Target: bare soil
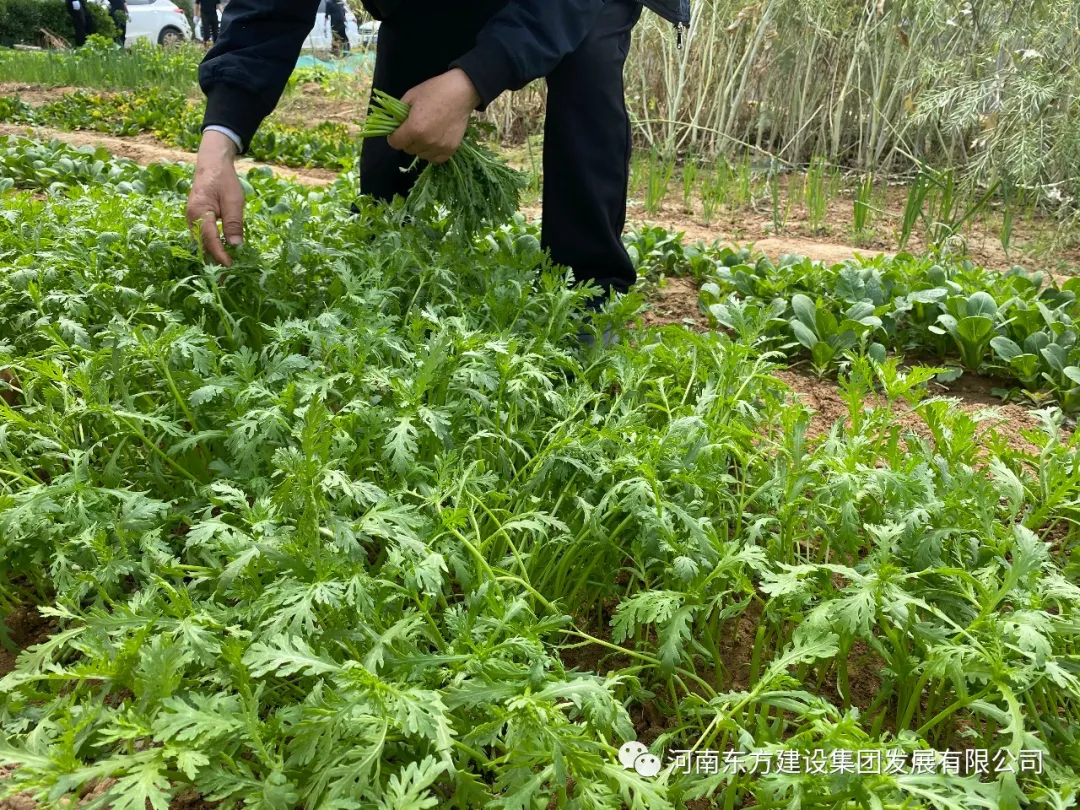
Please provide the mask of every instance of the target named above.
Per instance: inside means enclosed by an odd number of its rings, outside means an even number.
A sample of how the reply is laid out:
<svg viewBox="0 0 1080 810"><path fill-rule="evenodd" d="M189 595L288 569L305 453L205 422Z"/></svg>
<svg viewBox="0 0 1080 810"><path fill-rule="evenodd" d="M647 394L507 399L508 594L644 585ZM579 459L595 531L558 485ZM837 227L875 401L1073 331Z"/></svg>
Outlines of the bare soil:
<svg viewBox="0 0 1080 810"><path fill-rule="evenodd" d="M650 300L650 306L643 314L643 320L646 326L661 326L671 324L678 324L700 331L707 329L707 324L699 309L699 290L693 279L682 277L671 277L665 279Z"/></svg>
<svg viewBox="0 0 1080 810"><path fill-rule="evenodd" d="M39 106L56 101L68 94L82 90L87 88L67 87L48 87L41 85L18 83L9 83L0 82L0 95L7 96L17 96L24 102L32 106ZM104 96L109 94L105 92L100 93Z"/></svg>
<svg viewBox="0 0 1080 810"><path fill-rule="evenodd" d="M205 799L195 789L187 789L174 796L170 804L170 810L210 810L222 806L223 802L220 801L212 802Z"/></svg>
<svg viewBox="0 0 1080 810"><path fill-rule="evenodd" d="M0 799L0 810L35 810L36 806L34 801L30 797L23 794L19 794L6 799ZM0 783L6 780L15 769L4 766L0 766Z"/></svg>
<svg viewBox="0 0 1080 810"><path fill-rule="evenodd" d="M973 415L993 408L994 418L981 422L983 432L992 430L1005 439L1013 449L1027 453L1036 453L1039 449L1024 437L1023 432L1039 428L1039 423L1030 410L1020 405L998 401L986 402L983 393L972 394L963 388L952 389L941 386L940 394L959 400L954 407ZM835 382L795 370L777 370L774 375L790 387L796 399L813 410L808 434L812 439L827 435L838 421L848 422L848 409ZM923 418L900 402L892 407L897 425L929 439L931 434ZM887 404L883 398L874 395L864 404L871 407L883 407Z"/></svg>
<svg viewBox="0 0 1080 810"><path fill-rule="evenodd" d="M881 255L892 256L895 252L861 248L848 244L791 235L766 237L754 239L736 235L745 231L727 231L715 227L707 227L676 215L662 220L640 220L633 223L638 226L649 225L659 225L669 231L685 233L684 241L694 242L699 240L709 244L716 241L738 243L774 257L784 254L796 254L831 265L855 258Z"/></svg>
<svg viewBox="0 0 1080 810"><path fill-rule="evenodd" d="M298 126L308 126L325 121L344 124L358 132L365 117L370 90L370 77L366 74L359 74L352 82L355 87L355 93L346 98L335 97L327 94L318 83L312 83L300 86L294 91L283 96L271 118L282 123Z"/></svg>
<svg viewBox="0 0 1080 810"><path fill-rule="evenodd" d="M195 789L186 789L181 791L170 801L169 810L212 810L221 806L222 802L212 802L205 799ZM98 781L86 789L78 799L76 807L84 806L97 798L116 783L116 779L109 778ZM36 803L29 795L22 793L0 801L0 810L36 810ZM0 784L13 773L14 769L0 766Z"/></svg>
<svg viewBox="0 0 1080 810"><path fill-rule="evenodd" d="M794 215L784 232L775 235L770 217L745 208L729 212L707 225L699 214L688 214L679 206L664 204L658 213L648 218L635 216L634 208L630 213L630 224L635 227L657 225L673 232L682 232L687 242L701 241L710 244L716 241L751 246L769 255L794 253L831 264L857 257L892 256L898 253L896 236L886 237L879 228L876 238L857 241L845 236L845 218L850 223L850 214L841 204L834 202L830 204L829 221L837 224L818 234L811 234L806 220ZM1051 260L1037 253L1051 223L1039 223L1018 227L1011 253L1006 253L996 235L986 223L977 222L967 235L966 256L975 263L992 269L1007 270L1017 264L1031 268L1046 269L1059 278L1080 273L1080 250L1059 251ZM915 254L927 251L926 240L917 234L904 249Z"/></svg>
<svg viewBox="0 0 1080 810"><path fill-rule="evenodd" d="M18 608L2 619L13 642L20 650L46 640L50 632L50 623L32 607L28 606ZM16 655L0 646L0 678L14 669Z"/></svg>
<svg viewBox="0 0 1080 810"><path fill-rule="evenodd" d="M50 633L50 622L32 607L21 607L3 618L13 642L21 650L46 640ZM35 810L35 803L27 796L21 794L5 799L0 799L0 810ZM14 669L16 656L0 646L0 678ZM5 766L0 766L0 783L6 780L15 769Z"/></svg>

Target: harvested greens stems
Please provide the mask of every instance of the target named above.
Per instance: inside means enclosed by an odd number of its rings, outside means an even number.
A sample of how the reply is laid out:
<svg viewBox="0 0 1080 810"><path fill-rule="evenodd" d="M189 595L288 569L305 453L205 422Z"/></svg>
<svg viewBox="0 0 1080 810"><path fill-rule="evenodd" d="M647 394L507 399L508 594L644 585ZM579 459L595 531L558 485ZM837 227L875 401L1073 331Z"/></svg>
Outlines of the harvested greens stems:
<svg viewBox="0 0 1080 810"><path fill-rule="evenodd" d="M429 218L440 206L449 213L451 233L469 239L480 231L485 223L497 225L508 221L518 209L521 191L525 186L524 176L500 160L493 152L480 145L476 126L471 123L461 146L451 159L443 164L428 164L421 173L406 202L409 213L418 218ZM408 105L380 90L375 90L372 104L362 134L365 138L390 136L407 120L410 109ZM420 162L418 157L413 166Z"/></svg>

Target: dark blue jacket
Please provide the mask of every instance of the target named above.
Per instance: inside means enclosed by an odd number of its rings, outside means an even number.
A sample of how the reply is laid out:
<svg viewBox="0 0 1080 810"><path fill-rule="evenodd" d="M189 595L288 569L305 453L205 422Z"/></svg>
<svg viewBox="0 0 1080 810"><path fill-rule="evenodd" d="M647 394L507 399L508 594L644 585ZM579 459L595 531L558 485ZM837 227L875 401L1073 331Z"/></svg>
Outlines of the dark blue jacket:
<svg viewBox="0 0 1080 810"><path fill-rule="evenodd" d="M262 121L274 109L286 85L308 33L313 27L320 0L229 0L223 15L221 36L199 67L199 82L208 100L203 124L227 127L239 135L246 146ZM511 0L480 32L475 48L449 67L459 67L468 74L482 100L482 109L504 91L520 89L532 80L546 76L566 55L574 51L585 38L603 3L621 0ZM689 24L690 0L636 0L676 24ZM363 0L376 19L383 19L409 0Z"/></svg>

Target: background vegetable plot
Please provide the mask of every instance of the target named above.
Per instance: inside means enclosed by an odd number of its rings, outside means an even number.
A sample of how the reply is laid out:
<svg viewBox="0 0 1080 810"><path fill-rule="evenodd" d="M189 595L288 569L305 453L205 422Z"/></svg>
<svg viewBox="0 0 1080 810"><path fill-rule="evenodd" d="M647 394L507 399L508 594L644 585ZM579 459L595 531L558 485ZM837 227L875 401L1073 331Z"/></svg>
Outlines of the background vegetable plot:
<svg viewBox="0 0 1080 810"><path fill-rule="evenodd" d="M0 122L96 131L125 136L149 133L166 143L193 152L197 151L201 136L202 105L180 90L151 88L138 91L107 93L76 91L36 108L16 97L0 96ZM245 153L256 160L274 162L282 165L347 170L359 164L359 140L352 129L344 124L324 121L317 124L300 127L271 122L254 136Z"/></svg>
<svg viewBox="0 0 1080 810"><path fill-rule="evenodd" d="M1054 398L1070 413L1080 407L1080 348L1077 344L1076 318L1080 318L1080 279L1070 278L1060 284L1049 274L1016 266L1004 273L977 266L968 261L947 261L904 253L826 266L794 255L781 256L777 261L732 247L684 246L683 241L655 227L629 236L628 243L640 273L655 278L668 274L690 274L701 286L701 308L713 325L735 330L758 329L770 347L807 361L821 375L846 367L853 355L869 355L883 361L887 353L907 353L917 359L948 364L954 377L965 371L989 373L1036 401Z"/></svg>
<svg viewBox="0 0 1080 810"><path fill-rule="evenodd" d="M367 205L350 217L351 177L317 193L251 173L247 247L228 275L203 266L182 226L183 168L147 169L13 139L0 157L12 184L50 191L43 199L7 192L0 230L0 609L36 608L52 622L50 639L23 652L0 684L0 765L19 765L4 786L52 807L107 776L118 780L89 803L123 809L164 808L182 788L252 808L620 808L717 807L1062 808L1074 803L1078 782L1075 516L1080 486L1074 439L1062 437L1060 411L1047 409L1026 453L997 439L991 415L972 416L925 394L931 370L910 370L849 346L842 385L851 413L825 438L808 438L808 414L773 376L774 323L732 303L729 329L700 336L680 328L627 333L615 349L582 351L576 340L584 298L540 258L536 233L518 222L482 236L467 253L396 210ZM617 747L636 736L662 748L1042 751L1043 773L967 775L744 774L730 779L666 771L649 780L617 764ZM635 295L609 310L595 327L622 326L642 303ZM903 430L892 416L898 407L919 416L919 430ZM865 407L874 390L887 407Z"/></svg>

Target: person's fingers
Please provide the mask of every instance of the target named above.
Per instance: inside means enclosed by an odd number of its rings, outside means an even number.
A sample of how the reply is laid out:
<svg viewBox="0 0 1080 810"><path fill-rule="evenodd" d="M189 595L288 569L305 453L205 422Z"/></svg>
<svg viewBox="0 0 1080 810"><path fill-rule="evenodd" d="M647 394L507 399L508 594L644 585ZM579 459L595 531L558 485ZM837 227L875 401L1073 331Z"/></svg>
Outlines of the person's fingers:
<svg viewBox="0 0 1080 810"><path fill-rule="evenodd" d="M243 213L244 209L244 198L241 190L239 194L231 193L226 194L222 202L221 222L225 240L230 246L238 246L243 243L244 231Z"/></svg>
<svg viewBox="0 0 1080 810"><path fill-rule="evenodd" d="M218 264L228 267L232 262L225 249L218 232L217 221L217 215L213 212L208 212L201 218L201 240L204 248Z"/></svg>
<svg viewBox="0 0 1080 810"><path fill-rule="evenodd" d="M189 230L197 237L197 232L201 227L202 216L212 207L204 201L191 197L188 201L185 211L185 217Z"/></svg>
<svg viewBox="0 0 1080 810"><path fill-rule="evenodd" d="M420 156L425 160L431 163L439 164L447 162L453 155L455 151L444 144L429 144L421 151Z"/></svg>
<svg viewBox="0 0 1080 810"><path fill-rule="evenodd" d="M416 139L416 134L408 119L403 124L388 137L388 144L394 149L412 154L416 154L411 149Z"/></svg>

